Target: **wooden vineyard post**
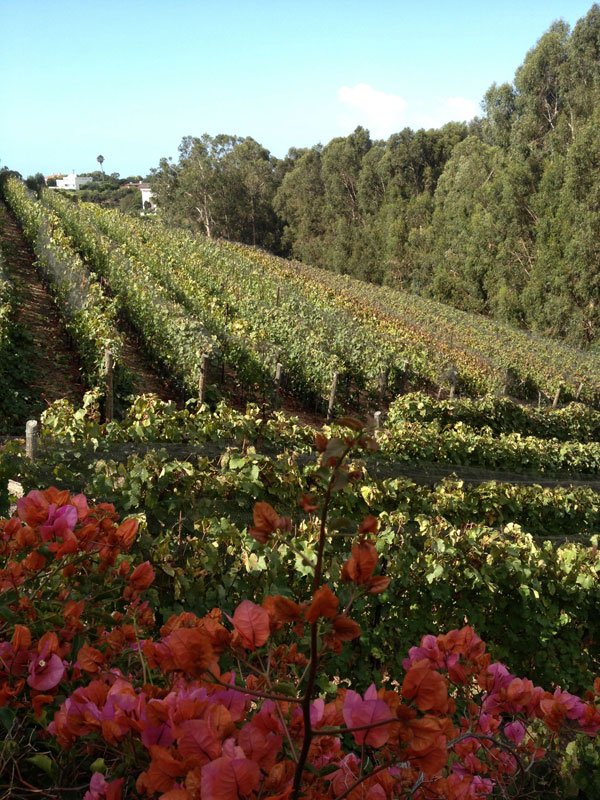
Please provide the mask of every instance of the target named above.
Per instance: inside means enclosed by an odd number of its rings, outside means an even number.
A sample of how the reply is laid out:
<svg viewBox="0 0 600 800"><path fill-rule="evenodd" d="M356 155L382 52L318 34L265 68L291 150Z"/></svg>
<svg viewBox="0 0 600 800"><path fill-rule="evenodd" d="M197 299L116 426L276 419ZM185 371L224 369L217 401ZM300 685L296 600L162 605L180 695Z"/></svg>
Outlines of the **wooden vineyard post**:
<svg viewBox="0 0 600 800"><path fill-rule="evenodd" d="M377 410L374 414L374 421L375 429L378 430L381 428L381 422L382 412Z"/></svg>
<svg viewBox="0 0 600 800"><path fill-rule="evenodd" d="M273 410L277 411L279 404L279 397L281 384L282 372L282 364L277 361L276 368L274 385L273 406Z"/></svg>
<svg viewBox="0 0 600 800"><path fill-rule="evenodd" d="M581 394L582 391L584 386L584 382L581 382L577 390L576 396L574 400L579 401Z"/></svg>
<svg viewBox="0 0 600 800"><path fill-rule="evenodd" d="M505 371L503 388L502 391L502 396L508 397L516 384L518 380L518 376L516 370L509 366Z"/></svg>
<svg viewBox="0 0 600 800"><path fill-rule="evenodd" d="M454 397L459 376L458 371L455 367L451 367L449 378L451 386L449 396L450 399L453 399Z"/></svg>
<svg viewBox="0 0 600 800"><path fill-rule="evenodd" d="M200 404L204 403L207 381L209 365L209 358L208 354L202 354L201 366L198 384L198 396Z"/></svg>
<svg viewBox="0 0 600 800"><path fill-rule="evenodd" d="M26 424L26 455L31 461L35 461L37 457L38 443L38 422L35 420L29 420Z"/></svg>
<svg viewBox="0 0 600 800"><path fill-rule="evenodd" d="M278 284L277 288L276 301L276 307L279 307L280 299L280 287Z"/></svg>
<svg viewBox="0 0 600 800"><path fill-rule="evenodd" d="M329 421L332 419L334 406L335 402L335 397L337 389L338 377L339 374L337 370L333 374L333 378L331 390L330 394L326 419Z"/></svg>
<svg viewBox="0 0 600 800"><path fill-rule="evenodd" d="M555 394L552 406L553 409L557 408L561 391L562 385L563 384L559 384Z"/></svg>
<svg viewBox="0 0 600 800"><path fill-rule="evenodd" d="M114 407L114 364L113 355L110 350L106 349L105 352L104 366L105 384L105 401L104 414L106 422L111 422L113 419Z"/></svg>
<svg viewBox="0 0 600 800"><path fill-rule="evenodd" d="M222 353L221 368L221 384L225 386L225 352ZM224 313L225 317L224 322L226 328L228 324L229 312L229 303L226 303Z"/></svg>
<svg viewBox="0 0 600 800"><path fill-rule="evenodd" d="M383 403L387 389L388 381L388 370L380 372L379 379L379 395L380 403Z"/></svg>
<svg viewBox="0 0 600 800"><path fill-rule="evenodd" d="M450 384L449 399L453 399L455 394L457 383L458 385L459 374L457 369L453 364L442 376L437 396L437 400L440 400L443 389L444 383L447 380Z"/></svg>

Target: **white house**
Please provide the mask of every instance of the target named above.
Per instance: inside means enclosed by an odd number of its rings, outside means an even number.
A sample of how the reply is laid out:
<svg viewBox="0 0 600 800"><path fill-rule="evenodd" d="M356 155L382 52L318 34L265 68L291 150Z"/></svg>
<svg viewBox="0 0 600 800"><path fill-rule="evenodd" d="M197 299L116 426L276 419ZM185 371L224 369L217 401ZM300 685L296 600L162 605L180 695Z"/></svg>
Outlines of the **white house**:
<svg viewBox="0 0 600 800"><path fill-rule="evenodd" d="M93 177L84 177L73 173L56 180L56 189L78 190L83 186L93 181Z"/></svg>
<svg viewBox="0 0 600 800"><path fill-rule="evenodd" d="M120 185L120 188L132 188L140 190L142 198L142 209L153 211L157 208L153 198L152 190L149 184L140 181L138 182L131 182ZM145 206L147 202L149 206Z"/></svg>
<svg viewBox="0 0 600 800"><path fill-rule="evenodd" d="M151 187L146 183L141 183L139 187L142 197L142 208L147 209L146 203L149 203L148 207L151 211L156 208L153 198Z"/></svg>

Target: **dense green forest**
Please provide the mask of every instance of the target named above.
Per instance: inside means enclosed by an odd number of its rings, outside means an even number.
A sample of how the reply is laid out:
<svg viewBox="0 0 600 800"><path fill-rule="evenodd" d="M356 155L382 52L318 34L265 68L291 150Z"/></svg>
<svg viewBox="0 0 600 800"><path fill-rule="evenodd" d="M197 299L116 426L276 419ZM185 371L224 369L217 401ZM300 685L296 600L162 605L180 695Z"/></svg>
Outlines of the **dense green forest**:
<svg viewBox="0 0 600 800"><path fill-rule="evenodd" d="M224 135L183 138L178 162L163 158L151 178L161 213L174 223L208 235L250 243L319 266L426 296L586 347L600 339L599 271L600 240L600 7L596 4L572 29L562 21L555 22L525 57L511 83L493 84L483 98L481 116L466 123L449 123L438 130L402 130L385 141L373 140L364 128L311 149L291 149L284 159L277 158L253 139Z"/></svg>

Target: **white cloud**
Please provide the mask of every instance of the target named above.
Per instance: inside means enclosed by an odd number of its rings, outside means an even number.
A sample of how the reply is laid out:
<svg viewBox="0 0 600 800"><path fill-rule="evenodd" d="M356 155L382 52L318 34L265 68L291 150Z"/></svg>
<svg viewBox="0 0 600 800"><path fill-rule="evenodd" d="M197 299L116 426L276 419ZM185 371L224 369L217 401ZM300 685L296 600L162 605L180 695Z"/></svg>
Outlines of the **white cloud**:
<svg viewBox="0 0 600 800"><path fill-rule="evenodd" d="M459 121L468 121L477 115L479 108L478 104L465 98L458 96L448 98L443 102L448 112L455 114L453 118Z"/></svg>
<svg viewBox="0 0 600 800"><path fill-rule="evenodd" d="M368 128L374 138L386 138L405 127L412 127L413 129L439 127L450 121L468 121L478 114L479 107L476 102L459 96L444 98L436 97L429 100L422 99L413 103L396 94L382 92L365 83L359 83L353 87L343 86L338 90L338 100L340 107L339 125L346 131L360 125Z"/></svg>
<svg viewBox="0 0 600 800"><path fill-rule="evenodd" d="M350 122L350 125L361 124L368 128L375 137L385 137L404 126L402 122L404 113L407 106L407 101L398 95L389 94L376 90L368 84L360 83L353 87L343 86L338 91L338 100L346 107L345 122L351 119L357 122Z"/></svg>

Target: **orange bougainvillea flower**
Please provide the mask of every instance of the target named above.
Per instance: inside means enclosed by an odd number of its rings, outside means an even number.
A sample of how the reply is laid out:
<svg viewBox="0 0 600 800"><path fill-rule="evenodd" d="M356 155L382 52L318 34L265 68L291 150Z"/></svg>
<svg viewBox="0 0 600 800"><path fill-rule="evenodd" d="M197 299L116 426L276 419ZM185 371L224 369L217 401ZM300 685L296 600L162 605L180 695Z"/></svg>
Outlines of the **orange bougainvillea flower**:
<svg viewBox="0 0 600 800"><path fill-rule="evenodd" d="M8 683L0 684L0 707L9 705L11 700L16 697L22 692L25 685L25 679L18 679L12 687Z"/></svg>
<svg viewBox="0 0 600 800"><path fill-rule="evenodd" d="M141 781L150 794L157 792L166 792L170 790L174 787L175 779L183 776L186 772L186 767L183 762L175 758L171 751L161 746L155 745L151 745L149 749L151 760L149 768L146 772L141 774L138 780L137 789L140 790L140 783Z"/></svg>
<svg viewBox="0 0 600 800"><path fill-rule="evenodd" d="M248 600L244 600L237 607L233 615L232 622L236 631L239 635L243 647L251 650L263 645L269 637L270 633L269 615L265 609L255 604Z"/></svg>
<svg viewBox="0 0 600 800"><path fill-rule="evenodd" d="M46 565L46 557L33 549L21 562L22 566L26 569L33 572L38 572Z"/></svg>
<svg viewBox="0 0 600 800"><path fill-rule="evenodd" d="M165 793L161 794L159 800L194 800L195 796L186 789L175 788Z"/></svg>
<svg viewBox="0 0 600 800"><path fill-rule="evenodd" d="M43 492L43 493L48 502L58 508L71 503L70 493L66 490L60 490L55 487L50 487Z"/></svg>
<svg viewBox="0 0 600 800"><path fill-rule="evenodd" d="M376 533L378 529L378 522L377 518L372 515L368 515L368 516L364 518L359 528L359 533Z"/></svg>
<svg viewBox="0 0 600 800"><path fill-rule="evenodd" d="M305 619L310 623L314 623L320 617L332 618L336 615L339 604L339 600L327 585L325 585L316 590L311 603L305 614Z"/></svg>
<svg viewBox="0 0 600 800"><path fill-rule="evenodd" d="M28 524L18 528L19 522L16 516L14 519L17 524L18 529L14 534L15 540L19 547L23 549L27 547L35 546L40 540L38 535ZM6 527L5 531L9 532ZM38 555L43 558L41 554Z"/></svg>
<svg viewBox="0 0 600 800"><path fill-rule="evenodd" d="M37 694L32 698L32 702L34 710L35 717L38 718L41 716L44 705L53 702L55 696L46 694Z"/></svg>
<svg viewBox="0 0 600 800"><path fill-rule="evenodd" d="M131 566L130 562L126 561L122 561L119 565L117 572L120 577L126 577L131 570Z"/></svg>
<svg viewBox="0 0 600 800"><path fill-rule="evenodd" d="M129 519L122 522L116 530L115 535L118 540L121 547L126 550L130 548L134 541L138 530L138 521L135 519Z"/></svg>
<svg viewBox="0 0 600 800"><path fill-rule="evenodd" d="M38 641L37 646L37 650L40 654L45 650L50 653L57 653L59 649L59 640L57 634L52 631L47 631Z"/></svg>
<svg viewBox="0 0 600 800"><path fill-rule="evenodd" d="M174 731L174 735L177 740L178 751L185 759L193 759L199 766L215 759L221 754L221 742L206 719L192 719L183 721Z"/></svg>
<svg viewBox="0 0 600 800"><path fill-rule="evenodd" d="M37 490L32 490L24 497L17 499L17 512L20 519L32 527L37 527L40 523L45 522L48 517L49 502L44 493Z"/></svg>
<svg viewBox="0 0 600 800"><path fill-rule="evenodd" d="M249 534L260 543L265 544L268 540L270 535L277 530L291 530L291 519L284 517L280 517L270 504L265 502L259 502L254 505L253 515L254 525L248 529Z"/></svg>
<svg viewBox="0 0 600 800"><path fill-rule="evenodd" d="M442 721L430 715L426 715L422 718L408 722L408 727L412 736L407 753L410 760L416 767L427 775L433 775L439 772L447 763L448 753L446 746L446 740L445 729Z"/></svg>
<svg viewBox="0 0 600 800"><path fill-rule="evenodd" d="M546 693L546 695L540 702L540 708L543 713L543 720L550 730L557 732L562 726L567 715L567 707L555 699L553 695Z"/></svg>
<svg viewBox="0 0 600 800"><path fill-rule="evenodd" d="M98 650L88 645L83 645L80 649L78 653L77 659L80 669L89 674L97 673L104 661L104 655Z"/></svg>
<svg viewBox="0 0 600 800"><path fill-rule="evenodd" d="M129 584L131 588L138 592L146 590L154 582L155 576L155 572L149 561L146 561L139 565L138 565L129 578Z"/></svg>
<svg viewBox="0 0 600 800"><path fill-rule="evenodd" d="M336 638L337 638L341 641L349 641L360 636L361 632L360 626L353 620L345 616L341 615L335 617L333 620L333 626Z"/></svg>
<svg viewBox="0 0 600 800"><path fill-rule="evenodd" d="M208 634L200 628L177 628L164 640L172 656L175 668L193 677L199 677L204 673L213 660L213 651Z"/></svg>
<svg viewBox="0 0 600 800"><path fill-rule="evenodd" d="M387 589L390 583L390 578L380 575L376 576L372 576L366 583L367 590L371 594L377 594L381 593Z"/></svg>
<svg viewBox="0 0 600 800"><path fill-rule="evenodd" d="M310 513L317 510L317 506L313 498L308 494L302 494L299 503L302 508L306 513Z"/></svg>
<svg viewBox="0 0 600 800"><path fill-rule="evenodd" d="M378 555L372 543L364 539L359 541L356 545L352 547L352 555L350 559L344 563L342 571L342 579L348 581L352 581L358 585L365 584L371 577L377 563Z"/></svg>
<svg viewBox="0 0 600 800"><path fill-rule="evenodd" d="M15 652L29 650L31 646L31 633L28 627L19 624L15 625L12 641L12 647Z"/></svg>
<svg viewBox="0 0 600 800"><path fill-rule="evenodd" d="M428 663L418 662L407 671L400 694L407 700L413 700L420 711L435 711L441 713L445 713L447 709L448 696L447 691L447 682L444 676L432 669Z"/></svg>
<svg viewBox="0 0 600 800"><path fill-rule="evenodd" d="M300 606L293 601L281 595L267 596L263 602L262 606L267 611L272 629L280 630L285 622L294 622L299 619L301 611Z"/></svg>
<svg viewBox="0 0 600 800"><path fill-rule="evenodd" d="M238 800L251 794L260 785L260 771L257 763L247 758L235 758L221 757L207 764L202 767L201 794L203 800Z"/></svg>
<svg viewBox="0 0 600 800"><path fill-rule="evenodd" d="M315 445L316 449L320 452L324 452L327 446L329 439L322 434L318 433L315 436Z"/></svg>

